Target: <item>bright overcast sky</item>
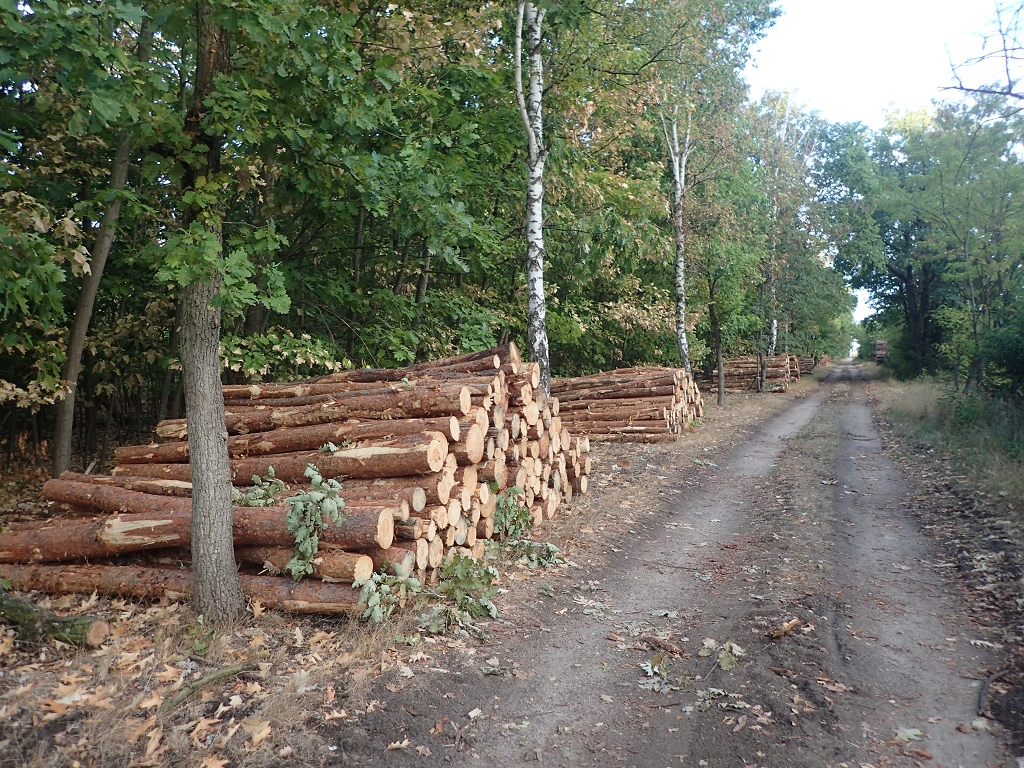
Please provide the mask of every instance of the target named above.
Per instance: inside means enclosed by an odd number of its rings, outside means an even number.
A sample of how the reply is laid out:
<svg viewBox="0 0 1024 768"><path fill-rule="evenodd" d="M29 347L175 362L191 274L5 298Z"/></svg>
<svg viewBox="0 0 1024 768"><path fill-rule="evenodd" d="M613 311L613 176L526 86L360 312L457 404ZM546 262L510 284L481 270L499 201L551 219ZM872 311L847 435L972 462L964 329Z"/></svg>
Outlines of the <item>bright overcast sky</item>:
<svg viewBox="0 0 1024 768"><path fill-rule="evenodd" d="M942 89L952 84L950 60L957 64L981 53L984 33L994 30L995 0L779 0L783 14L756 49L754 60L744 73L755 100L766 90L790 90L800 104L833 122L859 121L873 128L881 127L889 110L907 111L926 106L934 99L956 98L956 94ZM859 321L871 313L866 293L859 291L855 318ZM991 79L976 71L968 82Z"/></svg>
<svg viewBox="0 0 1024 768"><path fill-rule="evenodd" d="M883 124L891 104L900 110L919 108L944 95L941 87L951 85L950 57L956 64L981 52L982 34L991 29L995 14L994 0L779 0L783 14L756 49L753 63L745 73L755 99L766 89L795 90L799 101L832 122L860 121L875 128Z"/></svg>

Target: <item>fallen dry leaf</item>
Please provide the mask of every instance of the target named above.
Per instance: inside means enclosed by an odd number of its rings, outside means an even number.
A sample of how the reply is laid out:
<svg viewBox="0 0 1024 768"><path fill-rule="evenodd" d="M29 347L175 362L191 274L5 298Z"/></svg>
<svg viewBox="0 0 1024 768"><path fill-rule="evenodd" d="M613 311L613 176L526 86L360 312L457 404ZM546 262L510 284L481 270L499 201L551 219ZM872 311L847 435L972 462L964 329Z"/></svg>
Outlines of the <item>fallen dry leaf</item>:
<svg viewBox="0 0 1024 768"><path fill-rule="evenodd" d="M431 750L426 746L417 746L416 749L417 753L424 757L431 756Z"/></svg>
<svg viewBox="0 0 1024 768"><path fill-rule="evenodd" d="M163 730L162 726L157 726L149 735L145 753L145 757L149 758L155 753L159 746L163 734Z"/></svg>
<svg viewBox="0 0 1024 768"><path fill-rule="evenodd" d="M253 614L254 618L257 619L261 616L264 611L264 607L259 599L253 599L250 604L250 609Z"/></svg>
<svg viewBox="0 0 1024 768"><path fill-rule="evenodd" d="M199 768L223 768L230 763L230 759L224 759L212 754L204 756Z"/></svg>
<svg viewBox="0 0 1024 768"><path fill-rule="evenodd" d="M242 721L242 725L247 732L251 734L251 741L245 746L249 751L256 748L271 734L271 724L269 720L264 720L254 717L249 717Z"/></svg>
<svg viewBox="0 0 1024 768"><path fill-rule="evenodd" d="M347 711L343 709L340 711L333 710L328 714L324 716L326 721L331 721L341 719L348 717Z"/></svg>
<svg viewBox="0 0 1024 768"><path fill-rule="evenodd" d="M794 618L784 623L780 627L772 628L770 631L771 636L777 639L784 636L797 627L800 623L799 618Z"/></svg>
<svg viewBox="0 0 1024 768"><path fill-rule="evenodd" d="M154 692L151 696L140 701L138 708L145 710L158 707L162 704L164 697Z"/></svg>
<svg viewBox="0 0 1024 768"><path fill-rule="evenodd" d="M218 718L201 718L191 732L190 737L194 745L198 748L205 746L200 742L208 734L212 731L212 727L222 721Z"/></svg>
<svg viewBox="0 0 1024 768"><path fill-rule="evenodd" d="M400 742L396 741L389 744L385 751L389 751L405 749L410 745L410 741L407 738Z"/></svg>
<svg viewBox="0 0 1024 768"><path fill-rule="evenodd" d="M332 683L327 683L325 687L325 704L330 704L336 700L336 694L334 686Z"/></svg>
<svg viewBox="0 0 1024 768"><path fill-rule="evenodd" d="M231 718L227 724L225 732L221 735L217 741L216 747L221 748L225 747L241 726L241 723L235 723L235 719Z"/></svg>
<svg viewBox="0 0 1024 768"><path fill-rule="evenodd" d="M968 734L973 732L973 728L971 726L967 725L961 723L956 726L956 730L962 733Z"/></svg>
<svg viewBox="0 0 1024 768"><path fill-rule="evenodd" d="M601 700L607 703L611 703L614 699L610 696L605 694L601 694L600 696Z"/></svg>
<svg viewBox="0 0 1024 768"><path fill-rule="evenodd" d="M177 679L183 675L183 670L166 664L165 663L163 671L159 672L154 675L155 679L159 682L169 682Z"/></svg>
<svg viewBox="0 0 1024 768"><path fill-rule="evenodd" d="M156 724L156 717L153 716L148 719L143 721L136 719L127 719L124 724L130 728L126 736L126 740L133 745L143 733L147 731Z"/></svg>
<svg viewBox="0 0 1024 768"><path fill-rule="evenodd" d="M291 746L286 746L278 751L277 756L281 759L286 759L292 755L294 751Z"/></svg>

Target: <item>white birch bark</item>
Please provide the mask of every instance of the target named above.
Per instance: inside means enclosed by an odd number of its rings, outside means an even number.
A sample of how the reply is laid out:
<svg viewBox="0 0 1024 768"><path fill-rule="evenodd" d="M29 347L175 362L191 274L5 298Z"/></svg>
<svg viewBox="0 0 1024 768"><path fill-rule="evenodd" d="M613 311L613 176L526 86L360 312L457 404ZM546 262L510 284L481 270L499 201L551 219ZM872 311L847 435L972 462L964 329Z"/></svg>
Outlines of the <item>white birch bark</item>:
<svg viewBox="0 0 1024 768"><path fill-rule="evenodd" d="M668 118L663 109L660 115L673 177L673 197L672 220L674 230L677 343L679 352L684 368L688 373L692 373L686 325L686 287L685 234L683 215L683 208L685 197L686 170L688 158L691 151L691 113L687 112L684 138L681 146L679 135L679 111L676 105Z"/></svg>
<svg viewBox="0 0 1024 768"><path fill-rule="evenodd" d="M543 139L542 103L543 97L543 67L542 34L545 9L521 0L517 7L515 47L515 86L517 103L527 139L528 150L527 165L528 174L526 216L528 313L528 346L531 359L540 364L542 388L549 392L551 378L548 340L546 330L546 302L544 284L544 258L543 215L544 171L547 154ZM527 39L528 85L524 90L522 42L525 21Z"/></svg>

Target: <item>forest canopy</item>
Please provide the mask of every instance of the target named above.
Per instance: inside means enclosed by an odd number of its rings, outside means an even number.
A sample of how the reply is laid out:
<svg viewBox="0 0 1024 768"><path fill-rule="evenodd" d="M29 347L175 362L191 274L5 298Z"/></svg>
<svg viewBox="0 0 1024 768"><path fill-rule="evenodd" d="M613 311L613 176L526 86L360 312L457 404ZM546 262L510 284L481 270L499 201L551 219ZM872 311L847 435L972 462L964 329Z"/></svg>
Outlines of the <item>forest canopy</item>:
<svg viewBox="0 0 1024 768"><path fill-rule="evenodd" d="M302 378L351 366L393 366L516 340L529 354L536 254L541 257L545 331L554 376L641 364L690 365L700 376L714 368L716 340L726 357L762 353L846 356L854 335L852 287L869 289L879 311L866 332L889 338L900 373L947 371L975 384L1020 385L1019 118L999 95L941 104L925 113L897 116L880 131L827 122L783 92L752 99L741 76L752 50L779 13L768 0L506 3L145 2L18 2L0 1L0 239L0 402L10 423L38 412L42 432L75 386L74 420L94 444L97 418L144 426L182 411L182 303L190 286L215 279L222 381L232 383ZM540 179L539 215L527 205Z"/></svg>

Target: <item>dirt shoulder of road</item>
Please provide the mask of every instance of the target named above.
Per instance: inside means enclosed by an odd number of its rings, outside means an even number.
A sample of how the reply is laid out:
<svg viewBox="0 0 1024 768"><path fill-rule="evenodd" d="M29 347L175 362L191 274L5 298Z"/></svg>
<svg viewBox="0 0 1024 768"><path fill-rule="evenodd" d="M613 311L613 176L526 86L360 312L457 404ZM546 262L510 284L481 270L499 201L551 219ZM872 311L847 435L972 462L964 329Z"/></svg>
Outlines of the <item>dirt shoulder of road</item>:
<svg viewBox="0 0 1024 768"><path fill-rule="evenodd" d="M966 587L966 597L973 619L992 636L998 661L987 677L983 708L1007 729L1009 740L1018 752L1024 753L1024 525L1021 511L967 483L961 469L939 449L905 434L884 414L872 384L868 384L868 392L887 455L901 467L911 490L908 506L958 578Z"/></svg>

